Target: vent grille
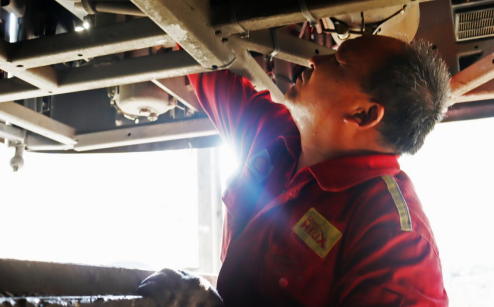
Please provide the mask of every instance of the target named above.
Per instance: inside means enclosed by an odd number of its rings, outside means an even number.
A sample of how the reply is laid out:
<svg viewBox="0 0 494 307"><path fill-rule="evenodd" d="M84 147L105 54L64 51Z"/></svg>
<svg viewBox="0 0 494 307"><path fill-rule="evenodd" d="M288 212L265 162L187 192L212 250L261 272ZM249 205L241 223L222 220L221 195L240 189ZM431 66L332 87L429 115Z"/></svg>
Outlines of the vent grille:
<svg viewBox="0 0 494 307"><path fill-rule="evenodd" d="M456 37L457 41L462 41L490 37L494 36L494 8L485 9L472 11L467 12L455 13L455 29Z"/></svg>

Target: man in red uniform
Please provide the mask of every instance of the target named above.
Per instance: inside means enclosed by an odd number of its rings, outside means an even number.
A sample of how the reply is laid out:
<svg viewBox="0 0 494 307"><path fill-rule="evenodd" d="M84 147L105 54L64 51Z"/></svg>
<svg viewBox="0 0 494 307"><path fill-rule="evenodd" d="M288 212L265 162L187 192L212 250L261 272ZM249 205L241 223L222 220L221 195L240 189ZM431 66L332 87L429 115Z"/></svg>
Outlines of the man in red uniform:
<svg viewBox="0 0 494 307"><path fill-rule="evenodd" d="M344 42L335 55L311 58L311 66L287 93L284 105L272 103L268 92L257 92L247 80L226 71L190 76L201 104L225 140L235 148L241 163L237 174L231 181L223 197L227 209L222 250L223 265L218 280L218 291L227 306L447 306L448 302L442 279L441 266L433 234L410 179L400 169L397 159L403 153L415 153L422 145L425 137L442 117L449 92L449 76L443 63L426 44L410 45L388 37L371 36Z"/></svg>

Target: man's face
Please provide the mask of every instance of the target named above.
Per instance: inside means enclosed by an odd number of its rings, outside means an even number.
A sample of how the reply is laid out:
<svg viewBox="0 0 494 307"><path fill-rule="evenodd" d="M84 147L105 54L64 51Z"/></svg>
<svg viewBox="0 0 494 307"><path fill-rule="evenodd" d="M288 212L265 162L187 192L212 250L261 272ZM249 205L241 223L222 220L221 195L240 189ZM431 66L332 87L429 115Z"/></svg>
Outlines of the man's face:
<svg viewBox="0 0 494 307"><path fill-rule="evenodd" d="M391 56L401 52L404 45L401 41L392 38L380 36L370 36L347 41L341 45L335 55L323 56L318 56L311 58L312 67L304 71L302 75L288 91L285 96L286 104L299 128L313 130L314 134L319 133L328 134L329 141L335 142L339 138L346 138L343 124L345 116L355 108L355 104L360 101L369 101L370 97L361 90L360 84L373 70L385 64L387 59Z"/></svg>

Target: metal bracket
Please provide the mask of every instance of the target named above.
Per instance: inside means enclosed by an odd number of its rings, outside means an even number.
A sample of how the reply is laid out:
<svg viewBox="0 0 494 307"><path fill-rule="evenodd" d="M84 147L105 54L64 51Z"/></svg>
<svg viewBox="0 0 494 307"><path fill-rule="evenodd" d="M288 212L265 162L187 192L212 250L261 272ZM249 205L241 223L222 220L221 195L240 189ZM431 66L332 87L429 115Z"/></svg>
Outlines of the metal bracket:
<svg viewBox="0 0 494 307"><path fill-rule="evenodd" d="M249 31L242 27L239 23L236 16L236 6L234 2L232 1L230 1L230 20L232 24L239 33L241 38L249 37Z"/></svg>
<svg viewBox="0 0 494 307"><path fill-rule="evenodd" d="M272 52L267 55L266 56L266 60L272 61L273 57L274 57L278 54L280 50L280 46L275 28L270 28L271 38L272 36L274 48Z"/></svg>
<svg viewBox="0 0 494 307"><path fill-rule="evenodd" d="M309 23L311 27L314 27L318 22L316 18L312 15L308 9L307 5L305 0L298 0L301 11L301 12L305 18L306 18Z"/></svg>

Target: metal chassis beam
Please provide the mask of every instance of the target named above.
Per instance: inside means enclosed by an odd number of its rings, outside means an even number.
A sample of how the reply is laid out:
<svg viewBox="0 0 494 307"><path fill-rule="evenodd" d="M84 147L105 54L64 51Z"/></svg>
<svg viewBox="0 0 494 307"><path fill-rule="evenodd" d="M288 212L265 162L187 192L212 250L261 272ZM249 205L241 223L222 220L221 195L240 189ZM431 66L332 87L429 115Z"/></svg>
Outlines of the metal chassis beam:
<svg viewBox="0 0 494 307"><path fill-rule="evenodd" d="M313 42L297 38L282 31L278 30L276 34L279 46L279 52L274 56L276 58L304 66L309 67L309 59L314 56L319 55L327 55L334 54L336 51L331 48L317 44ZM229 39L235 44L248 50L258 52L264 54L270 54L275 48L273 39L269 30L250 31L249 37L242 37L238 35L232 35Z"/></svg>
<svg viewBox="0 0 494 307"><path fill-rule="evenodd" d="M244 53L243 48L263 53L270 53L275 47L267 30L252 33L251 38L230 37L228 44L224 38L229 35L227 29L232 27L231 21L215 33L208 23L203 2L196 1L197 11L187 6L181 1L171 4L158 0L134 0L143 6L155 21L172 33L171 37L165 33L151 20L144 18L96 28L90 31L70 33L14 43L0 42L0 66L18 76L20 80L0 80L0 101L29 98L91 89L176 76L176 74L151 77L156 70L150 65L146 65L151 71L140 70L131 74L118 64L107 67L114 73L107 73L113 80L101 78L102 69L72 69L60 72L47 65L159 45L174 46L177 39L206 69L211 69L208 61L221 61L215 67L228 66L233 58L242 58L244 62L238 61L232 69L250 78L258 89L269 89L274 100L281 102L284 96L252 59ZM329 48L304 41L278 31L278 38L280 49L277 58L307 66L309 57L318 54L329 54L333 51ZM318 0L314 0L308 7L314 9L314 13L326 15L355 10L363 5L369 8L406 3L410 1L399 0L338 1L329 5ZM290 13L261 12L248 9L243 17L263 14L251 29L272 25L280 26ZM167 17L182 18L179 27L171 19L163 20L161 15L164 11ZM184 37L180 36L180 29L193 30ZM293 8L291 4L284 11L296 10L300 16L299 8ZM238 15L244 12L236 6ZM291 23L299 20L288 17ZM161 10L154 10L154 5L158 5ZM183 74L190 73L189 69L184 69ZM83 73L79 78L75 73ZM149 58L145 62L153 62ZM249 19L244 19L247 25Z"/></svg>
<svg viewBox="0 0 494 307"><path fill-rule="evenodd" d="M185 105L194 112L201 110L202 108L196 95L191 85L186 86L186 76L181 76L179 77L169 78L156 80L156 79L151 80L153 83L166 92L170 95L174 97Z"/></svg>
<svg viewBox="0 0 494 307"><path fill-rule="evenodd" d="M186 75L188 74L204 72L204 68L200 65L184 51L173 52L128 59L115 62L107 65L80 67L63 70L58 72L58 87L49 91L42 90L15 78L0 80L0 102L37 97L55 94L59 94L101 88L148 81L154 79L160 79Z"/></svg>
<svg viewBox="0 0 494 307"><path fill-rule="evenodd" d="M216 129L208 118L197 119L180 121L169 123L145 125L100 132L77 135L78 144L74 146L74 150L79 151L87 151L108 148L141 144L167 141L181 139L208 136L219 134Z"/></svg>
<svg viewBox="0 0 494 307"><path fill-rule="evenodd" d="M453 76L451 80L451 87L452 91L451 94L452 102L458 102L462 101L462 96L486 83L494 78L494 47L485 52L486 56L476 62ZM464 99L463 101L469 101Z"/></svg>
<svg viewBox="0 0 494 307"><path fill-rule="evenodd" d="M59 82L59 74L57 70L49 65L81 59L161 45L168 47L175 46L175 42L150 20L146 19L138 19L127 22L96 28L89 31L68 33L54 36L49 36L37 39L11 43L0 41L0 69L6 71L36 87L44 91L45 95L58 92Z"/></svg>
<svg viewBox="0 0 494 307"><path fill-rule="evenodd" d="M185 1L143 0L130 0L148 16L164 31L169 35L183 48L197 60L203 67L211 69L228 68L235 59L233 52L223 44L220 37L216 35L214 31L209 25L208 17L202 3L193 0Z"/></svg>
<svg viewBox="0 0 494 307"><path fill-rule="evenodd" d="M25 107L13 102L0 103L0 119L4 121L33 132L66 145L72 145L76 144L75 137L75 129Z"/></svg>
<svg viewBox="0 0 494 307"><path fill-rule="evenodd" d="M217 35L214 30L210 25L207 17L208 13L208 9L201 0L179 1L149 0L131 0L135 4L186 50L199 63L204 67L215 70L228 68L231 66L232 70L248 78L259 90L269 90L274 101L283 102L283 95L270 78L251 56L246 53L245 49L233 46L226 40Z"/></svg>
<svg viewBox="0 0 494 307"><path fill-rule="evenodd" d="M25 144L28 150L39 151L64 150L68 150L73 148L73 145L65 145L42 136L34 133L29 132L23 129L13 126L4 124L0 122L0 138L6 139L12 142L20 143L21 144Z"/></svg>
<svg viewBox="0 0 494 307"><path fill-rule="evenodd" d="M176 42L150 20L146 18L142 18L110 25L92 28L88 30L80 32L74 32L52 36L48 36L37 39L22 41L8 45L10 55L8 60L14 65L21 65L25 68L30 68L44 66L99 56L146 48L155 46L174 47Z"/></svg>
<svg viewBox="0 0 494 307"><path fill-rule="evenodd" d="M494 80L490 80L476 88L460 96L452 98L451 102L455 104L458 103L464 103L477 101L488 100L494 100Z"/></svg>
<svg viewBox="0 0 494 307"><path fill-rule="evenodd" d="M6 124L0 122L0 138L6 139L13 142L17 142L21 143L24 142L26 136L25 135L25 131L19 128L10 125L6 125Z"/></svg>
<svg viewBox="0 0 494 307"><path fill-rule="evenodd" d="M226 37L239 32L240 28L249 31L278 27L303 22L307 20L303 14L297 1L276 0L272 1L257 0L255 1L245 1L237 3L233 12L229 2L219 7L215 8L212 12L212 26L217 31L221 31L221 36ZM386 7L421 2L432 1L430 0L339 0L334 1L320 0L307 1L307 6L311 14L317 19L349 13L358 12ZM232 23L233 18L238 23Z"/></svg>

